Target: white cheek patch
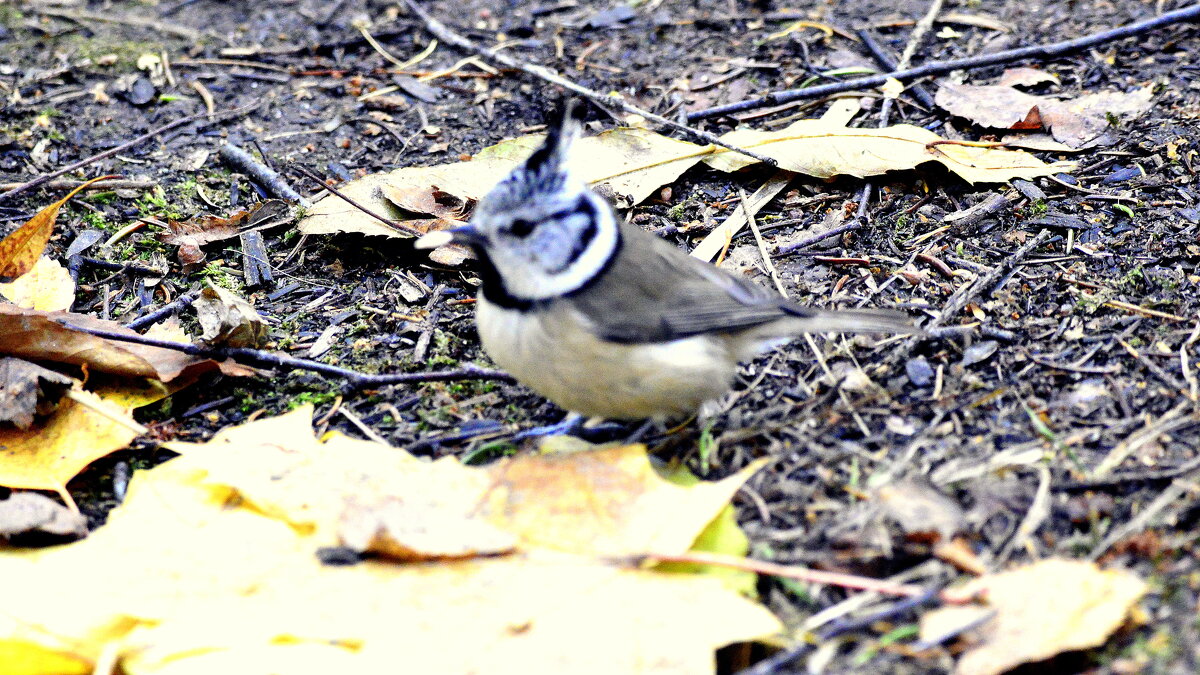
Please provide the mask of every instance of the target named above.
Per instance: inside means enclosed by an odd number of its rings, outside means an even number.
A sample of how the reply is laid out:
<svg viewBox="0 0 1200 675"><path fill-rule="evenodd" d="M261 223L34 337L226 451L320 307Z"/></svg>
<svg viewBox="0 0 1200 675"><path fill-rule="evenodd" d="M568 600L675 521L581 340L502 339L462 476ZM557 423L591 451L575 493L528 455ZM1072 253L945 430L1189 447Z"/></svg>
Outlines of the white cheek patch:
<svg viewBox="0 0 1200 675"><path fill-rule="evenodd" d="M494 251L493 260L500 272L507 291L510 295L523 300L541 300L564 296L583 287L605 268L618 243L618 225L610 208L597 196L589 194L590 198L599 201L596 219L597 230L589 245L577 259L560 272L550 274L536 252L523 258L505 251ZM570 248L574 242L555 240L554 245Z"/></svg>

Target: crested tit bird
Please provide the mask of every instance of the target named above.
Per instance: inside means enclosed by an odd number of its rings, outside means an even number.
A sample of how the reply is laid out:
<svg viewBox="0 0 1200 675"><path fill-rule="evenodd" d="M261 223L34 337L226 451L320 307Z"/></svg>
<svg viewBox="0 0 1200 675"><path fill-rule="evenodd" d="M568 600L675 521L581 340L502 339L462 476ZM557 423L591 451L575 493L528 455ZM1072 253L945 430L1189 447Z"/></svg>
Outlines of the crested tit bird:
<svg viewBox="0 0 1200 675"><path fill-rule="evenodd" d="M771 291L693 257L648 232L618 219L609 204L569 171L568 151L580 132L580 106L568 105L560 123L551 127L542 145L479 201L469 225L423 235L414 245L426 249L457 242L472 248L477 258L481 280L476 319L483 347L493 360L524 384L570 412L614 419L633 419L687 415L730 390L739 362L803 332L851 331L918 332L901 314L880 310L826 311L797 305Z"/></svg>

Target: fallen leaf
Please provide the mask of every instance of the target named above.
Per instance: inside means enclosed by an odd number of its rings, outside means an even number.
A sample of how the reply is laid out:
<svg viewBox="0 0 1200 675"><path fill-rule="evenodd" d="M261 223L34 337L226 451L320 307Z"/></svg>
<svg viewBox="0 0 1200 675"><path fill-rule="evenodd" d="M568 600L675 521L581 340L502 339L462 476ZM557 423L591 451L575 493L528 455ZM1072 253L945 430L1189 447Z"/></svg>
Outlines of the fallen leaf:
<svg viewBox="0 0 1200 675"><path fill-rule="evenodd" d="M723 480L684 486L668 481L652 467L643 445L591 448L585 451L551 455L521 455L496 462L482 469L491 475L488 492L480 503L490 522L520 537L522 546L604 555L633 554L651 552L674 554L686 552L706 526L717 517L740 486L766 462L760 461Z"/></svg>
<svg viewBox="0 0 1200 675"><path fill-rule="evenodd" d="M1118 569L1102 570L1090 562L1056 559L1047 559L1006 572L980 577L955 591L964 595L983 594L987 607L996 615L966 637L977 642L960 658L955 672L961 675L997 675L1022 664L1040 661L1064 652L1086 649L1102 645L1114 631L1124 623L1130 610L1147 591L1147 584L1131 573ZM979 608L947 607L927 613L921 618L921 638L927 639L946 634L952 625L965 625L981 617Z"/></svg>
<svg viewBox="0 0 1200 675"><path fill-rule="evenodd" d="M13 649L96 665L104 657L115 671L136 675L226 672L285 672L289 673L392 672L401 657L404 669L422 673L633 672L651 674L712 672L717 647L776 634L782 627L769 612L706 576L623 568L606 560L540 549L499 556L407 564L378 559L347 567L323 566L313 552L336 532L345 505L364 494L451 505L464 513L480 503L457 501L479 495L493 477L487 468L466 468L451 458L426 463L394 448L335 435L322 441L313 438L310 406L287 415L222 430L207 444L171 444L184 455L132 477L125 502L110 513L108 523L78 543L34 551L0 551L1 632ZM470 649L463 649L463 635L473 636ZM670 508L660 517L673 518L679 509Z"/></svg>
<svg viewBox="0 0 1200 675"><path fill-rule="evenodd" d="M275 199L257 203L246 209L237 211L233 215L224 218L210 215L199 216L185 221L168 221L168 230L157 235L160 242L178 246L177 257L185 265L195 265L206 260L206 255L200 247L210 243L236 237L244 231L276 221L283 222L291 218L290 206L285 202Z"/></svg>
<svg viewBox="0 0 1200 675"><path fill-rule="evenodd" d="M266 326L258 312L245 300L230 291L209 282L193 304L202 332L200 339L210 345L219 346L256 348L264 342L268 332Z"/></svg>
<svg viewBox="0 0 1200 675"><path fill-rule="evenodd" d="M70 309L75 299L75 283L68 271L58 262L44 256L39 258L32 268L14 281L0 284L0 294L19 307L47 311L64 311Z"/></svg>
<svg viewBox="0 0 1200 675"><path fill-rule="evenodd" d="M8 499L0 501L0 538L10 539L14 536L35 533L57 537L78 538L87 535L87 521L84 516L67 508L44 495L34 492L18 492L11 495Z"/></svg>
<svg viewBox="0 0 1200 675"><path fill-rule="evenodd" d="M182 376L193 376L219 369L226 375L247 376L256 374L253 370L232 362L218 363L213 360L190 356L174 350L131 343L106 340L72 328L68 325L132 335L136 333L116 323L85 315L66 312L43 312L0 304L0 332L5 338L0 347L0 353L32 360L48 361L86 367L89 372L103 372L127 376L152 378L167 382Z"/></svg>
<svg viewBox="0 0 1200 675"><path fill-rule="evenodd" d="M359 553L372 552L402 561L410 561L476 557L508 553L516 549L516 537L461 509L446 508L447 505L391 496L381 502L367 503L352 499L346 505L340 521L339 534L343 545Z"/></svg>
<svg viewBox="0 0 1200 675"><path fill-rule="evenodd" d="M727 133L722 139L732 144L754 150L776 159L780 168L822 178L844 175L863 177L878 175L890 171L914 168L926 162L937 162L969 183L1004 182L1015 178L1033 178L1072 169L1075 164L1067 162L1048 164L1025 152L977 146L949 141L928 130L913 125L897 125L881 129L851 128L829 124L821 120L799 120L783 130L770 132L742 130ZM726 152L708 157L704 163L721 170L732 171L752 164L753 160L743 155Z"/></svg>
<svg viewBox="0 0 1200 675"><path fill-rule="evenodd" d="M32 269L42 254L52 234L58 212L74 195L83 190L91 184L104 179L119 178L119 176L100 176L85 182L72 190L62 199L43 209L27 222L0 241L0 282L8 282L22 276Z"/></svg>
<svg viewBox="0 0 1200 675"><path fill-rule="evenodd" d="M1059 83L1060 79L1056 74L1030 67L1016 67L1004 71L995 86L1013 87L1018 86L1033 86L1049 82Z"/></svg>
<svg viewBox="0 0 1200 675"><path fill-rule="evenodd" d="M836 175L871 176L894 170L909 169L926 162L938 162L969 182L1005 182L1015 177L1031 178L1070 170L1075 164L1062 162L1049 165L1024 152L952 143L921 127L899 125L882 129L854 129L830 120L801 120L780 131L738 130L722 136L722 141L753 149L778 161L782 169L824 178ZM422 232L458 221L432 216L437 192L450 194L467 206L480 198L540 144L544 135L526 135L481 150L471 161L427 167L406 167L384 174L373 174L343 185L338 191L371 211L402 221ZM627 126L578 140L573 156L577 174L623 207L636 205L701 161L721 171L734 171L755 163L754 159L714 146L703 146ZM396 237L414 236L382 223L332 194L318 201L298 226L305 235L347 232ZM461 218L469 216L463 208Z"/></svg>
<svg viewBox="0 0 1200 675"><path fill-rule="evenodd" d="M27 429L34 423L35 415L42 416L50 414L56 407L60 398L74 383L73 379L59 373L21 359L13 358L0 358L0 422L8 423L20 429Z"/></svg>
<svg viewBox="0 0 1200 675"><path fill-rule="evenodd" d="M933 543L949 541L953 536L965 529L966 516L958 502L943 494L930 481L918 479L907 479L881 486L872 492L872 500L881 506L885 515L900 526L908 538Z"/></svg>
<svg viewBox="0 0 1200 675"><path fill-rule="evenodd" d="M129 411L86 391L74 391L71 398L63 400L53 415L43 422L26 429L0 428L0 487L57 491L69 504L70 498L65 488L67 482L93 461L125 447L139 434L140 425L129 415Z"/></svg>
<svg viewBox="0 0 1200 675"><path fill-rule="evenodd" d="M1103 134L1110 129L1110 119L1131 119L1149 109L1153 96L1153 85L1127 92L1105 91L1068 100L1026 93L1009 86L942 83L935 97L938 105L949 112L986 127L1001 129L1048 129L1056 140L1074 149L1080 149L1101 143Z"/></svg>

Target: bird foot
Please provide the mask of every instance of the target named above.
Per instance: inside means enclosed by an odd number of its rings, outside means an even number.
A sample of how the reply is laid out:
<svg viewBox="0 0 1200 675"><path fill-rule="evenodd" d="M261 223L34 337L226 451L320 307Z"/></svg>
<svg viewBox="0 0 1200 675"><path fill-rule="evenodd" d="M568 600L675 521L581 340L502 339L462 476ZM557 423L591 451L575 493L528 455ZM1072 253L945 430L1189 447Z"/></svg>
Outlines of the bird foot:
<svg viewBox="0 0 1200 675"><path fill-rule="evenodd" d="M570 413L561 421L554 424L527 429L516 434L513 440L520 441L535 438L542 438L550 436L570 435L592 443L612 440L621 436L627 430L624 425L614 422L602 422L595 425L585 426L586 418L576 413Z"/></svg>

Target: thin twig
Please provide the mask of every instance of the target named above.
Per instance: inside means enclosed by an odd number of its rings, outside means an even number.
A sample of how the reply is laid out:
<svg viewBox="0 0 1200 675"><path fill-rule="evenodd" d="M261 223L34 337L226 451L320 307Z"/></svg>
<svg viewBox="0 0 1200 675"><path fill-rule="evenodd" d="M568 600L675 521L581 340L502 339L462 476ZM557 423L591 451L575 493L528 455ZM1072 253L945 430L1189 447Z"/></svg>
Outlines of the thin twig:
<svg viewBox="0 0 1200 675"><path fill-rule="evenodd" d="M938 316L928 325L932 328L940 326L950 319L955 317L970 303L990 291L993 286L1050 237L1051 231L1045 228L1040 233L1028 241L989 272L977 278L974 283L965 285L949 298Z"/></svg>
<svg viewBox="0 0 1200 675"><path fill-rule="evenodd" d="M551 83L585 97L602 106L616 107L627 113L635 114L709 143L747 156L773 167L778 163L772 158L727 143L714 135L631 105L618 96L606 95L573 82L544 67L525 63L512 58L505 54L492 51L476 44L467 38L455 32L421 8L415 0L404 0L404 3L413 14L423 21L427 30L443 42L477 54L484 59L504 67L517 70Z"/></svg>
<svg viewBox="0 0 1200 675"><path fill-rule="evenodd" d="M1145 33L1163 26L1200 19L1200 4L1196 4L1144 21L1132 23L1122 27L1074 39L941 62L930 62L918 67L806 88L774 92L762 97L741 102L713 107L688 113L687 119L691 121L771 106L780 105L797 100L817 98L852 90L877 87L892 78L903 81L944 74L958 70L969 70L1031 58L1046 60L1086 49L1104 43Z"/></svg>
<svg viewBox="0 0 1200 675"><path fill-rule="evenodd" d="M180 296L173 301L156 310L150 312L125 324L124 327L133 330L137 330L153 324L159 320L170 315L179 310L192 304L199 296L201 290L192 290Z"/></svg>
<svg viewBox="0 0 1200 675"><path fill-rule="evenodd" d="M404 223L397 221L391 220L375 212L346 195L339 190L330 186L318 175L312 170L301 164L292 164L291 167L319 184L321 188L327 191L368 215L375 218L389 227L399 230L418 237L423 236L425 232Z"/></svg>
<svg viewBox="0 0 1200 675"><path fill-rule="evenodd" d="M120 153L178 127L197 121L204 120L207 116L207 112L184 117L152 130L131 140L29 181L17 187L0 194L0 203L8 200L22 193L40 186L60 176ZM223 121L252 111L264 104L263 100L250 105L220 113L207 122Z"/></svg>
<svg viewBox="0 0 1200 675"><path fill-rule="evenodd" d="M42 185L49 189L61 190L63 189L70 190L86 184L83 191L115 190L128 189L148 189L159 185L158 181L150 180L116 179L111 179L90 183L78 180L61 180L51 181ZM24 185L24 183L0 183L0 190L13 190Z"/></svg>
<svg viewBox="0 0 1200 675"><path fill-rule="evenodd" d="M857 218L842 225L806 238L798 242L777 248L777 254L782 255L806 248L811 246L826 239L850 232L858 229L862 227L863 221Z"/></svg>
<svg viewBox="0 0 1200 675"><path fill-rule="evenodd" d="M386 385L461 380L487 380L514 381L511 376L500 371L468 366L455 370L377 375L363 373L331 365L250 348L212 348L109 331L81 327L62 320L63 325L73 330L107 339L168 349L195 356L216 359L235 359L261 367L305 370L343 379L353 388L377 387Z"/></svg>

